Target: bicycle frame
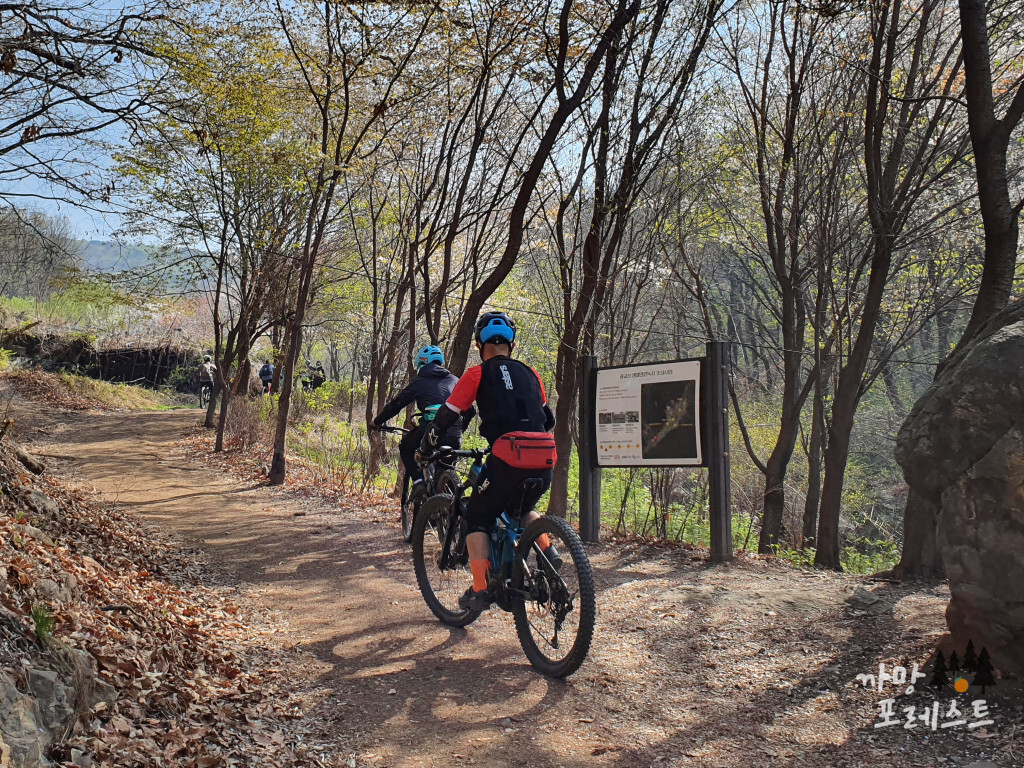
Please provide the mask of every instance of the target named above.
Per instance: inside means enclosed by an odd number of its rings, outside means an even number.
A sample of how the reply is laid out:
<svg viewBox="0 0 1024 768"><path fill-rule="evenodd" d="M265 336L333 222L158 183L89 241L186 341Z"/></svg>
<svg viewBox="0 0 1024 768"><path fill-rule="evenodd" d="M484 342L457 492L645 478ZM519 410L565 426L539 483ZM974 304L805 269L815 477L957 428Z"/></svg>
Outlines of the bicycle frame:
<svg viewBox="0 0 1024 768"><path fill-rule="evenodd" d="M536 599L537 595L530 591L514 589L511 585L512 571L516 558L519 543L524 531L518 519L503 510L488 533L491 569L496 587L495 603L504 610L510 611L514 599L527 600ZM459 563L454 562L466 556L465 533L460 526L453 525L457 518L465 519L465 515L459 508L464 502L464 495L467 490L476 489L477 481L467 481L460 485L448 518L439 566L443 569L450 568ZM474 458L474 465L480 464L489 451L471 450L451 450L440 452L439 460L447 455ZM533 548L539 558L547 559L534 541ZM463 539L457 543L456 536Z"/></svg>

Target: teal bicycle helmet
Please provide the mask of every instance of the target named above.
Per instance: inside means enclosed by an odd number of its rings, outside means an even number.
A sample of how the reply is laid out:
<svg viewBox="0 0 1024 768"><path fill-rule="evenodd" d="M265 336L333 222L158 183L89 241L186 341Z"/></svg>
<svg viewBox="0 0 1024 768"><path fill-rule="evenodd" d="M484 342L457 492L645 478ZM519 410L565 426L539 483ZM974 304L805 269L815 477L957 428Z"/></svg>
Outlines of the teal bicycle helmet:
<svg viewBox="0 0 1024 768"><path fill-rule="evenodd" d="M422 348L417 354L415 360L415 364L418 371L425 365L431 362L437 362L440 366L444 364L445 360L443 352L437 345L429 345Z"/></svg>

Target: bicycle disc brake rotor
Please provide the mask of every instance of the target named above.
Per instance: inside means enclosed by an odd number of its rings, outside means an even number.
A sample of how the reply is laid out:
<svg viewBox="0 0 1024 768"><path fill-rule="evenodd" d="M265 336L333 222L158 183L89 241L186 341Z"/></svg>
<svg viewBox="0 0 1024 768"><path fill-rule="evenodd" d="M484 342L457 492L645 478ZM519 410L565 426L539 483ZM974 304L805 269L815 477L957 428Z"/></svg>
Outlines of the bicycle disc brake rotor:
<svg viewBox="0 0 1024 768"><path fill-rule="evenodd" d="M551 629L545 629L531 622L534 631L544 638L547 644L552 648L558 650L561 645L559 635L567 618L574 610L573 596L560 576L556 574L549 574L544 568L536 568L531 571L532 584L531 589L532 611L534 619L544 622Z"/></svg>

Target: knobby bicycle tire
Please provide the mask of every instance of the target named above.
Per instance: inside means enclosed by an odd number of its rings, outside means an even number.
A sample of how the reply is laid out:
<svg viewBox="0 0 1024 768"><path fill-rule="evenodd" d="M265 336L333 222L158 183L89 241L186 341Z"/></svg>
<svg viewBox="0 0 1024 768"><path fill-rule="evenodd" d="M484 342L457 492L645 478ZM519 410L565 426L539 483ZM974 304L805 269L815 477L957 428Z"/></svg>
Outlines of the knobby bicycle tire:
<svg viewBox="0 0 1024 768"><path fill-rule="evenodd" d="M404 541L408 543L412 541L415 512L413 504L409 497L411 492L412 483L409 475L406 475L403 481L403 488L401 500L401 521L403 537Z"/></svg>
<svg viewBox="0 0 1024 768"><path fill-rule="evenodd" d="M441 622L454 627L464 627L476 620L481 612L459 608L457 600L462 591L473 582L468 567L468 559L463 566L443 572L439 570L437 562L450 518L450 511L455 498L447 494L431 496L422 503L413 526L413 562L418 586L429 609ZM438 596L431 580L432 573L440 586L449 580L451 589L446 589L444 603ZM459 515L451 522L459 526Z"/></svg>
<svg viewBox="0 0 1024 768"><path fill-rule="evenodd" d="M532 633L538 631L530 622L530 611L534 608L546 608L531 600L517 600L513 608L516 629L522 648L533 666L547 676L563 679L577 671L587 656L592 641L596 617L596 602L593 572L581 540L565 519L551 517L543 517L528 526L519 542L513 576L513 588L523 590L526 581L524 567L534 560L534 543L541 534L547 533L559 548L564 547L565 563L558 576L568 576L565 566L574 568L578 593L574 601L573 610L579 612L579 625L572 645L564 656L557 658L549 657Z"/></svg>
<svg viewBox="0 0 1024 768"><path fill-rule="evenodd" d="M461 484L461 480L455 470L447 469L440 473L435 482L435 493L456 496L459 488Z"/></svg>

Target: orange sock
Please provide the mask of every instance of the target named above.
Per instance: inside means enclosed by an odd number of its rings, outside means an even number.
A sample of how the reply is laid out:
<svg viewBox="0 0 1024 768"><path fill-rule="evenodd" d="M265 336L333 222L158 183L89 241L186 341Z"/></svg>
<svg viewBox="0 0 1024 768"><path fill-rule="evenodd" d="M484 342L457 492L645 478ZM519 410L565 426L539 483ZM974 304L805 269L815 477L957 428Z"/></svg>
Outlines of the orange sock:
<svg viewBox="0 0 1024 768"><path fill-rule="evenodd" d="M542 551L546 551L551 544L550 539L548 534L544 533L537 537L537 542L541 550Z"/></svg>
<svg viewBox="0 0 1024 768"><path fill-rule="evenodd" d="M491 564L489 559L472 559L470 564L474 580L473 589L476 593L487 589L487 579Z"/></svg>

